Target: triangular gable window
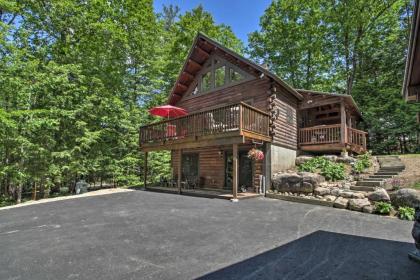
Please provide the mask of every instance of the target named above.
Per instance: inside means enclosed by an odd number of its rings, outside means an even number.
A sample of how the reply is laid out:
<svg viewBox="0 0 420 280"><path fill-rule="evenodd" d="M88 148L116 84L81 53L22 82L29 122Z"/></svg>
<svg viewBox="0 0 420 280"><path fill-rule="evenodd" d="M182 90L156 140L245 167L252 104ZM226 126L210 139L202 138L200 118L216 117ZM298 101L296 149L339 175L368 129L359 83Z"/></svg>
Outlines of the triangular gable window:
<svg viewBox="0 0 420 280"><path fill-rule="evenodd" d="M227 86L236 84L246 80L249 80L253 78L251 75L241 70L241 69L227 61L218 57L213 56L212 55L204 66L202 71L197 74L196 79L196 83L191 84L189 91L187 95L191 96L195 96L204 93L210 92L221 88Z"/></svg>

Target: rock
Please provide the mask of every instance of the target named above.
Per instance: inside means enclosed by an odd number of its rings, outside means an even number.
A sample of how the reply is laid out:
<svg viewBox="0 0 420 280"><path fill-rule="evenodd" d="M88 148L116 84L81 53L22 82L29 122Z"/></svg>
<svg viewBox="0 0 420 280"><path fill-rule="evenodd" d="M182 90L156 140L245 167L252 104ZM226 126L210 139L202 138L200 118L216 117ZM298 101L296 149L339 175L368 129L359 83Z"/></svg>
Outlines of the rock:
<svg viewBox="0 0 420 280"><path fill-rule="evenodd" d="M296 165L300 165L312 159L314 157L310 156L298 156L297 158L296 156L295 163Z"/></svg>
<svg viewBox="0 0 420 280"><path fill-rule="evenodd" d="M348 205L348 199L342 197L338 197L334 202L333 206L337 208L344 209L346 209Z"/></svg>
<svg viewBox="0 0 420 280"><path fill-rule="evenodd" d="M333 195L337 197L340 196L343 191L338 188L333 188L333 190L332 188L330 192L332 196Z"/></svg>
<svg viewBox="0 0 420 280"><path fill-rule="evenodd" d="M376 190L375 191L368 194L368 199L372 201L390 201L390 197L385 189L381 188L380 188Z"/></svg>
<svg viewBox="0 0 420 280"><path fill-rule="evenodd" d="M367 213L372 214L374 210L374 207L371 205L367 205L369 206L364 206L362 211L365 213Z"/></svg>
<svg viewBox="0 0 420 280"><path fill-rule="evenodd" d="M367 206L371 205L368 199L366 198L362 199L350 199L349 202L349 209L351 210L358 211L362 211L365 206Z"/></svg>
<svg viewBox="0 0 420 280"><path fill-rule="evenodd" d="M390 194L391 203L398 208L400 206L405 206L414 207L412 208L420 207L420 191L415 191L417 190L404 188L391 193Z"/></svg>
<svg viewBox="0 0 420 280"><path fill-rule="evenodd" d="M353 198L354 193L349 191L344 191L340 193L340 196L346 198Z"/></svg>
<svg viewBox="0 0 420 280"><path fill-rule="evenodd" d="M356 192L358 193L354 192L353 193L352 199L353 198L361 199L365 198L365 194L363 193Z"/></svg>
<svg viewBox="0 0 420 280"><path fill-rule="evenodd" d="M335 155L324 155L323 157L330 161L335 162L336 162L338 157Z"/></svg>
<svg viewBox="0 0 420 280"><path fill-rule="evenodd" d="M303 182L307 182L315 186L318 186L320 183L325 182L325 178L321 175L315 173L305 172L299 172L298 175L302 176L302 180Z"/></svg>
<svg viewBox="0 0 420 280"><path fill-rule="evenodd" d="M317 187L314 189L314 193L317 195L323 196L326 195L330 194L330 189L322 187Z"/></svg>
<svg viewBox="0 0 420 280"><path fill-rule="evenodd" d="M314 196L319 199L323 199L323 197L319 195Z"/></svg>
<svg viewBox="0 0 420 280"><path fill-rule="evenodd" d="M343 184L343 189L348 190L350 190L351 184L352 183L347 182Z"/></svg>
<svg viewBox="0 0 420 280"><path fill-rule="evenodd" d="M356 159L352 157L348 156L341 156L336 159L336 162L348 164L352 164L356 162Z"/></svg>
<svg viewBox="0 0 420 280"><path fill-rule="evenodd" d="M332 202L336 200L336 196L331 195L328 195L324 196L325 200L328 201Z"/></svg>

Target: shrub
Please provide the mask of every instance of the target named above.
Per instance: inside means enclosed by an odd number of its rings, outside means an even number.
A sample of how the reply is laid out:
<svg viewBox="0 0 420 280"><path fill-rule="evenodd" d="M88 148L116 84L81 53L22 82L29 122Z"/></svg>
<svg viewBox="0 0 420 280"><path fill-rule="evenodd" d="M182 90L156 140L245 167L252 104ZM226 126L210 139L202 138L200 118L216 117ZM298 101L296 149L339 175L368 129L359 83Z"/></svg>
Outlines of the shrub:
<svg viewBox="0 0 420 280"><path fill-rule="evenodd" d="M413 221L415 216L415 209L411 207L399 207L398 210L398 215L400 218L401 219L406 220Z"/></svg>
<svg viewBox="0 0 420 280"><path fill-rule="evenodd" d="M299 171L309 172L313 173L319 171L319 173L325 177L327 181L332 181L341 180L345 178L345 169L343 164L339 163L334 163L330 161L324 157L316 157L302 164L298 167Z"/></svg>
<svg viewBox="0 0 420 280"><path fill-rule="evenodd" d="M391 186L393 190L397 190L401 188L401 187L404 183L404 180L396 177L397 178L392 178L388 179L385 181L385 185L390 186Z"/></svg>
<svg viewBox="0 0 420 280"><path fill-rule="evenodd" d="M2 195L0 195L0 207L3 207L15 204L15 202L12 198Z"/></svg>
<svg viewBox="0 0 420 280"><path fill-rule="evenodd" d="M377 202L375 205L375 211L378 213L386 215L389 215L393 208L391 204L387 202Z"/></svg>
<svg viewBox="0 0 420 280"><path fill-rule="evenodd" d="M357 160L353 166L353 171L356 173L361 173L366 169L372 166L371 155L370 153L364 153L366 154L359 155L357 158Z"/></svg>

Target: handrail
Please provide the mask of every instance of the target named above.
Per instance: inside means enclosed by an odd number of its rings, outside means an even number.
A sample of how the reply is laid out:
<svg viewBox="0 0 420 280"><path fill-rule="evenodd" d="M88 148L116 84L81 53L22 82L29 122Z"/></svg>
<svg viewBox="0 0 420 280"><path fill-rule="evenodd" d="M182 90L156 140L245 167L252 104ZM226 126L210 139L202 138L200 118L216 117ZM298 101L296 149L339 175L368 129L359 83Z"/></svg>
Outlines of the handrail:
<svg viewBox="0 0 420 280"><path fill-rule="evenodd" d="M217 134L237 131L239 135L243 135L242 131L269 137L269 114L242 102L229 105L222 106L205 111L195 112L189 115L161 121L146 125L140 127L139 136L140 143L181 139L192 136L202 136L212 134Z"/></svg>

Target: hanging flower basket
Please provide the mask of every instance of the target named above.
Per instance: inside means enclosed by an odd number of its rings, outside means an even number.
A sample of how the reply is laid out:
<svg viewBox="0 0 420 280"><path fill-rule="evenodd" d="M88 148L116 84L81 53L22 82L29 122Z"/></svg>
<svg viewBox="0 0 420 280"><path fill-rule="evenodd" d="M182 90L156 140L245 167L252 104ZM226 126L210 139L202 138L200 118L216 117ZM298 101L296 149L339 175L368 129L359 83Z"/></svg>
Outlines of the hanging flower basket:
<svg viewBox="0 0 420 280"><path fill-rule="evenodd" d="M259 160L263 160L264 158L264 153L260 150L255 148L251 148L253 149L249 150L248 154L248 158L250 158L250 159L258 161Z"/></svg>

